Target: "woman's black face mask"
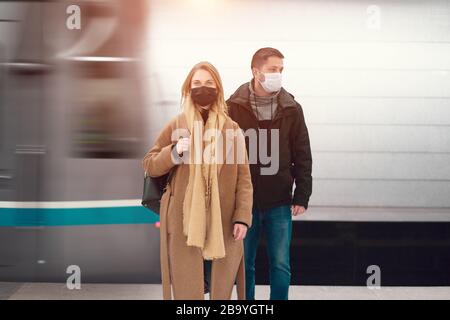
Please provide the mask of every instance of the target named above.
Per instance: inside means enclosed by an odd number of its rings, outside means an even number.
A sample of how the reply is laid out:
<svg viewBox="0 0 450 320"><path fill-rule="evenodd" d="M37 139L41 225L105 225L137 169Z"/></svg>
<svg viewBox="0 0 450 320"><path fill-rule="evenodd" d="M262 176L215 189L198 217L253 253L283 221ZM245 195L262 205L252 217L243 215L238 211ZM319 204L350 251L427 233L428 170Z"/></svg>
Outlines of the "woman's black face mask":
<svg viewBox="0 0 450 320"><path fill-rule="evenodd" d="M195 103L203 107L206 106L211 105L217 98L217 92L216 88L215 88L203 86L199 87L196 87L191 89L191 94L190 92L191 97L194 102Z"/></svg>

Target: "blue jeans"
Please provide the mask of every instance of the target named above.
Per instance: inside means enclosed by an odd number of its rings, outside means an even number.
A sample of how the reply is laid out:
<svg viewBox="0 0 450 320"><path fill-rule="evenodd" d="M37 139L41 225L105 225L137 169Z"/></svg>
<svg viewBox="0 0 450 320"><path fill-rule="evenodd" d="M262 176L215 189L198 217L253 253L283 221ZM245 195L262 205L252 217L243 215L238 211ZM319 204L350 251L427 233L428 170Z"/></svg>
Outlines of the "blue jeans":
<svg viewBox="0 0 450 320"><path fill-rule="evenodd" d="M255 262L258 246L262 234L265 235L267 242L267 252L269 260L270 270L270 300L287 300L291 277L290 262L290 245L292 233L292 219L290 205L285 205L265 210L259 210L253 207L253 217L252 226L249 230L244 240L245 260L246 286L246 300L255 300Z"/></svg>

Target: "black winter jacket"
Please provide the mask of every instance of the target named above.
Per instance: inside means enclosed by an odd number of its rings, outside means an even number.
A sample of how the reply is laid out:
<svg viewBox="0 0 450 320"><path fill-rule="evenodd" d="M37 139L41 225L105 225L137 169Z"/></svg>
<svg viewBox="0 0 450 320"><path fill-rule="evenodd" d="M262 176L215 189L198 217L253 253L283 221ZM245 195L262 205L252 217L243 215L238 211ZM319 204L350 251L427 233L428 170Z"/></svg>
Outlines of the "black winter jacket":
<svg viewBox="0 0 450 320"><path fill-rule="evenodd" d="M278 106L269 129L279 129L279 168L275 175L261 175L260 168L271 166L261 164L259 155L256 163L251 163L250 167L254 192L254 206L260 209L265 209L288 204L303 205L306 209L312 192L312 159L309 136L302 108L294 99L292 95L282 88L278 95ZM257 119L252 109L249 101L250 97L249 83L244 83L227 101L229 116L239 124L244 133L248 129L260 130ZM268 139L268 146L263 154L270 152L271 139ZM246 136L247 153L249 150L249 140ZM294 181L296 186L293 196L292 191ZM266 135L270 138L270 132Z"/></svg>

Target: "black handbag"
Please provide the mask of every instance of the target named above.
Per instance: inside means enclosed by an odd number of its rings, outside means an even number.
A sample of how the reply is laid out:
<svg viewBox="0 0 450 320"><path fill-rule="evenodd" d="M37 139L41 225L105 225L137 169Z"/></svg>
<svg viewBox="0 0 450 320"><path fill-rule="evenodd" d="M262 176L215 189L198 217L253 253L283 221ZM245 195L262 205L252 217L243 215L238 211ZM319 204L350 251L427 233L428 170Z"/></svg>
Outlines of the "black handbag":
<svg viewBox="0 0 450 320"><path fill-rule="evenodd" d="M168 173L162 176L158 177L149 177L145 172L144 182L143 195L141 204L145 207L151 210L155 213L159 215L160 213L160 204L162 196L166 190L167 187L170 182L174 172L176 168L172 168Z"/></svg>
<svg viewBox="0 0 450 320"><path fill-rule="evenodd" d="M176 165L166 174L162 176L156 178L148 176L145 171L144 181L143 194L141 204L150 210L159 215L160 213L160 208L161 200L162 196L166 190L168 185L171 181L173 175L176 169ZM177 128L178 126L178 118L177 120Z"/></svg>

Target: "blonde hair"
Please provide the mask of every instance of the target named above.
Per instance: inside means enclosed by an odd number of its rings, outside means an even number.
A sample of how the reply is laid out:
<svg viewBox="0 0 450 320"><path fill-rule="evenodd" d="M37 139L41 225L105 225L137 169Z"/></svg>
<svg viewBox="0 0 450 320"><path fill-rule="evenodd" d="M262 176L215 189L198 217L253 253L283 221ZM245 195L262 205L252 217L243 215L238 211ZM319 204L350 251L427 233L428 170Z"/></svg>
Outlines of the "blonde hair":
<svg viewBox="0 0 450 320"><path fill-rule="evenodd" d="M194 107L195 105L190 96L191 86L192 79L196 71L202 69L210 73L216 85L217 94L217 98L215 102L211 105L211 109L215 110L219 114L227 115L227 106L224 97L224 92L222 83L221 78L217 69L209 62L204 61L200 62L193 66L186 78L182 86L181 93L182 94L181 103L182 107L186 109L187 108Z"/></svg>

